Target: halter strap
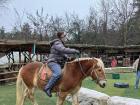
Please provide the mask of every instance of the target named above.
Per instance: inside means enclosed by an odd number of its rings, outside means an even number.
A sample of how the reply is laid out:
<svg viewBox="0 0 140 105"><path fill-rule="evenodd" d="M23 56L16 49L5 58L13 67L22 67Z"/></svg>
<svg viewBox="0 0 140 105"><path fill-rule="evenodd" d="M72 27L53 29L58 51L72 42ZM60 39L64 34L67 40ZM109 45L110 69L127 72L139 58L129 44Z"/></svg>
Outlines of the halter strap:
<svg viewBox="0 0 140 105"><path fill-rule="evenodd" d="M97 74L96 70L94 70L94 66L92 66L89 70L89 72L92 68L92 72L91 70L90 75L94 74L92 73L94 72L96 76L98 82L100 80ZM85 77L87 77L87 75L84 71L82 66L79 60L79 59L78 57L78 61L80 68L80 70L84 76Z"/></svg>
<svg viewBox="0 0 140 105"><path fill-rule="evenodd" d="M86 75L85 72L84 73L83 68L79 60L79 59L78 57L78 61L80 68L80 70L85 77L87 77L87 73Z"/></svg>
<svg viewBox="0 0 140 105"><path fill-rule="evenodd" d="M94 70L94 67L91 67L92 70L90 74L91 75L92 75L94 71L95 74L98 82L99 80L99 78L97 74L96 70Z"/></svg>

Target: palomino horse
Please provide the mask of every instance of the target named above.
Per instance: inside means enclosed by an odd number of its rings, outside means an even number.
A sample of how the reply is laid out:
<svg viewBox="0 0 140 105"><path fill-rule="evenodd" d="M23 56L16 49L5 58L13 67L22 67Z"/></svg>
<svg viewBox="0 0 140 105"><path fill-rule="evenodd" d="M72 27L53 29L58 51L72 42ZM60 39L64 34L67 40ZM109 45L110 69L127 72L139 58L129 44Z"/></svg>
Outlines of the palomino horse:
<svg viewBox="0 0 140 105"><path fill-rule="evenodd" d="M70 94L72 95L72 101L73 99L72 105L79 105L78 100L78 90L80 89L82 82L86 77L90 76L92 79L98 81L95 83L99 84L100 87L104 88L106 84L106 79L104 69L104 65L101 59L95 58L79 58L75 60L70 62L66 62L64 67L62 71L62 77L54 87L53 90L53 92L57 92L58 94L56 105L63 105L63 103L67 95ZM23 105L25 97L28 97L33 103L33 105L38 105L35 99L34 98L34 89L37 88L41 89L42 90L47 82L42 79L41 79L40 75L43 68L46 68L47 72L47 77L45 78L50 78L52 74L51 70L49 69L47 65L40 62L33 62L27 64L20 69L19 72L17 79L17 91L16 95L17 95L16 101L16 105Z"/></svg>

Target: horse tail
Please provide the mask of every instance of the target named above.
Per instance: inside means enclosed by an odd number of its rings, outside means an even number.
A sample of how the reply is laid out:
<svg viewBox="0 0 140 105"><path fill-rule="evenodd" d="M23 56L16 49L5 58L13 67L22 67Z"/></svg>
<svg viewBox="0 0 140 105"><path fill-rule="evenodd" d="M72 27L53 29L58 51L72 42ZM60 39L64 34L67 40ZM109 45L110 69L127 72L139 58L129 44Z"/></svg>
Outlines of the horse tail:
<svg viewBox="0 0 140 105"><path fill-rule="evenodd" d="M25 85L20 73L22 72L20 71L24 68L22 67L21 67L18 74L16 84L16 105L23 105L24 104L24 100L26 95L26 91L27 89L26 85Z"/></svg>

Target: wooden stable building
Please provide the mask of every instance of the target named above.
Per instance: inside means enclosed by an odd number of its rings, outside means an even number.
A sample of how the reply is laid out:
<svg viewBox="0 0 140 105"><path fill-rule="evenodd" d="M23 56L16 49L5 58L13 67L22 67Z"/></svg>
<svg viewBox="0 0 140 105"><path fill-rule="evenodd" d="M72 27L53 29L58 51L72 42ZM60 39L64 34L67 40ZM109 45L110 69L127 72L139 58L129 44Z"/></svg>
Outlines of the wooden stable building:
<svg viewBox="0 0 140 105"><path fill-rule="evenodd" d="M14 63L13 64L18 62L20 64L29 62L33 60L34 56L36 56L36 59L34 59L42 62L44 54L46 57L49 53L49 51L50 47L49 42L45 41L30 41L12 40L0 40L0 56L2 56L6 55L8 59L9 64L12 63ZM119 66L125 66L124 62L126 58L126 63L128 58L129 62L130 63L125 65L128 66L132 64L135 59L139 56L140 52L140 45L136 45L122 46L113 46L101 45L97 45L79 44L66 44L67 48L68 47L74 48L80 50L81 53L81 57L87 56L92 57L101 57L106 65L110 66L110 61L113 56L117 58ZM19 61L15 61L14 52L18 52L18 55ZM21 55L25 56L24 57L24 60L23 60Z"/></svg>

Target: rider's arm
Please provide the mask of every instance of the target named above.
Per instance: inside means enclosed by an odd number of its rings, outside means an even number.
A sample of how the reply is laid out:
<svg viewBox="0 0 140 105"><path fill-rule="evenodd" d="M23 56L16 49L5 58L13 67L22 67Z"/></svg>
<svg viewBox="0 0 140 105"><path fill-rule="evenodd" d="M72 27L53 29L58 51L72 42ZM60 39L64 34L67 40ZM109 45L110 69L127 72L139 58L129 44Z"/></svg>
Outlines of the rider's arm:
<svg viewBox="0 0 140 105"><path fill-rule="evenodd" d="M55 41L54 48L55 49L60 52L63 53L68 54L72 54L80 52L79 51L75 49L70 48L66 48L62 43L63 42L58 42L60 41L56 42Z"/></svg>

